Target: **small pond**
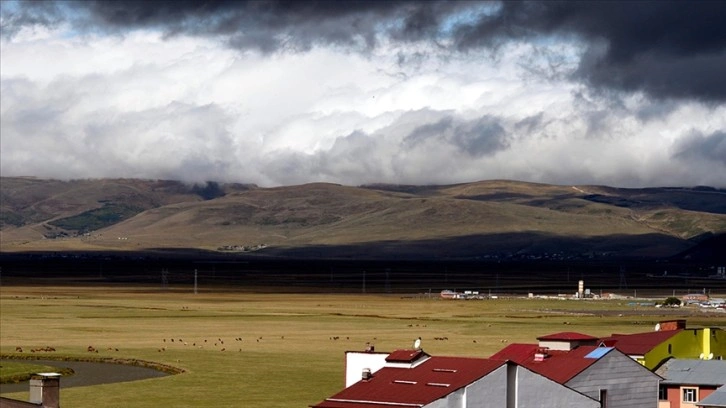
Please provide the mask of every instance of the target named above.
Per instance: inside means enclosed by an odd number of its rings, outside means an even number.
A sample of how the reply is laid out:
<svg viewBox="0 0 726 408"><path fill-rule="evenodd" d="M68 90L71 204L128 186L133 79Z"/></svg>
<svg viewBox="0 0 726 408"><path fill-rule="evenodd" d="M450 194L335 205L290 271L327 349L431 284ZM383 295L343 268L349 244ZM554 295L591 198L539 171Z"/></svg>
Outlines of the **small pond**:
<svg viewBox="0 0 726 408"><path fill-rule="evenodd" d="M161 377L171 375L155 369L121 364L94 362L64 361L56 360L23 360L29 363L46 365L60 368L65 367L71 368L75 372L73 375L61 377L60 383L61 389L71 387L86 386L111 383L133 381L150 378ZM0 394L4 393L29 391L29 381L12 384L0 384ZM4 361L11 361L9 360L0 360L0 365Z"/></svg>

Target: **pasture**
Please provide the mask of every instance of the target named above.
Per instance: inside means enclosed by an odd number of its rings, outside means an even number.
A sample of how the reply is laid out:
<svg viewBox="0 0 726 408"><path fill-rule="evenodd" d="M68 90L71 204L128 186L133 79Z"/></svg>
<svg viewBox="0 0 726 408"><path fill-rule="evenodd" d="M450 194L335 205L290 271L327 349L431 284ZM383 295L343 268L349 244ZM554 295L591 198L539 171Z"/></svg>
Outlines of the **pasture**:
<svg viewBox="0 0 726 408"><path fill-rule="evenodd" d="M663 309L629 304L628 300L581 301L548 299L502 298L494 300L449 301L422 294L296 294L262 293L239 287L206 288L195 295L190 287L106 286L25 286L4 284L0 289L0 350L5 357L138 359L184 369L182 374L133 382L65 388L61 379L61 405L72 407L89 407L98 404L109 407L231 407L250 406L286 408L301 407L318 402L344 387L344 351L364 349L369 342L380 352L411 347L413 339L421 337L423 350L433 355L487 357L511 342L536 342L536 337L565 330L597 335L651 331L657 321L687 317L689 326L726 326L726 314L702 311L695 308ZM2 395L27 400L27 392ZM37 351L51 346L56 351Z"/></svg>

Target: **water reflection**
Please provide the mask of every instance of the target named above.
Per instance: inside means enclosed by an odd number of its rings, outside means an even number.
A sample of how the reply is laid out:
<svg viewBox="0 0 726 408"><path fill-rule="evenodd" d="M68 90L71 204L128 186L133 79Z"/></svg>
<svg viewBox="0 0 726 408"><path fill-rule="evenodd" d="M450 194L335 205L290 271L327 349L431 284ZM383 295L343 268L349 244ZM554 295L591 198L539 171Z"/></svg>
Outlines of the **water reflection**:
<svg viewBox="0 0 726 408"><path fill-rule="evenodd" d="M61 377L60 389L71 387L85 386L121 382L133 381L143 379L167 376L169 374L155 369L121 364L93 362L64 361L54 360L23 360L23 362L45 365L61 368L66 367L73 369L75 373L73 375ZM29 386L28 381L14 384L0 384L0 393L20 392L29 390ZM20 361L18 360L0 360L0 364L6 361Z"/></svg>

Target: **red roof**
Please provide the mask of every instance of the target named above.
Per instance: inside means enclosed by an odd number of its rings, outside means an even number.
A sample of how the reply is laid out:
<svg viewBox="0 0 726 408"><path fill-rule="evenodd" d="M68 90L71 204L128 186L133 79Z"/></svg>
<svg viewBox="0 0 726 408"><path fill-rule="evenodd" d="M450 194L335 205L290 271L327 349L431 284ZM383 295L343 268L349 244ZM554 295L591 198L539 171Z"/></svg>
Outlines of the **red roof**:
<svg viewBox="0 0 726 408"><path fill-rule="evenodd" d="M599 338L588 335L575 332L561 332L540 337L536 338L539 340L552 341L562 340L563 341L595 341Z"/></svg>
<svg viewBox="0 0 726 408"><path fill-rule="evenodd" d="M633 334L615 334L609 337L599 339L602 343L608 346L614 347L625 354L630 355L644 355L657 346L663 343L680 332L681 328L676 330L657 331Z"/></svg>
<svg viewBox="0 0 726 408"><path fill-rule="evenodd" d="M385 360L388 362L411 363L424 356L429 356L422 350L419 349L415 350L397 350L393 352L388 355Z"/></svg>
<svg viewBox="0 0 726 408"><path fill-rule="evenodd" d="M535 344L526 344L514 343L509 345L490 357L491 359L502 360L510 360L519 364L534 358L534 355L540 347Z"/></svg>
<svg viewBox="0 0 726 408"><path fill-rule="evenodd" d="M412 368L405 368L385 367L374 373L370 380L363 380L358 382L314 406L318 408L363 408L387 406L423 406L431 403L470 384L492 372L506 363L498 360L475 358L451 357L431 357L422 363Z"/></svg>
<svg viewBox="0 0 726 408"><path fill-rule="evenodd" d="M603 355L610 351L603 349L602 355L598 354L598 357L588 357L589 354L598 349L598 347L592 346L581 346L571 351L551 350L546 351L547 357L542 361L535 361L535 354L543 350L538 344L513 344L506 347L495 354L490 358L501 360L510 360L525 367L525 368L549 378L561 384L565 384L584 370L593 364Z"/></svg>

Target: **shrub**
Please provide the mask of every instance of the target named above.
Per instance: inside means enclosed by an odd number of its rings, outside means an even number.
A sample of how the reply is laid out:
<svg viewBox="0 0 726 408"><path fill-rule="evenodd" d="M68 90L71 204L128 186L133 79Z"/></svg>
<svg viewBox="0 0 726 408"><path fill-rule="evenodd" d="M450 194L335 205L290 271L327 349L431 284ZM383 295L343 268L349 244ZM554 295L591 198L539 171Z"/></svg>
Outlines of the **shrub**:
<svg viewBox="0 0 726 408"><path fill-rule="evenodd" d="M681 305L681 300L675 297L669 297L664 300L662 304L663 306L672 307L677 307Z"/></svg>

